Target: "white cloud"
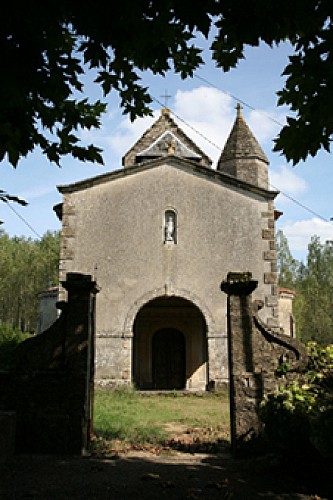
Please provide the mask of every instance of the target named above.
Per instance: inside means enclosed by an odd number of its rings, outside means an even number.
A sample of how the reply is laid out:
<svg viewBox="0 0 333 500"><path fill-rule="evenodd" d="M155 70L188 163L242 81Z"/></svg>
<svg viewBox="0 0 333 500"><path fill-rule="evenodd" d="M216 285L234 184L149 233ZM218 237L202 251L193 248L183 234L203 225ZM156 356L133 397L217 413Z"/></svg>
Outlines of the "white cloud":
<svg viewBox="0 0 333 500"><path fill-rule="evenodd" d="M220 155L232 127L235 116L234 103L232 98L224 93L216 89L208 87L199 87L189 91L176 91L174 110L189 126L175 118L178 124L191 139L216 163ZM198 135L193 129L199 132ZM206 137L210 142L205 139Z"/></svg>
<svg viewBox="0 0 333 500"><path fill-rule="evenodd" d="M108 135L105 139L108 145L116 155L121 159L127 152L147 129L152 125L159 115L159 111L155 111L153 117L145 117L136 119L134 122L131 122L129 118L125 118L121 121L114 134Z"/></svg>
<svg viewBox="0 0 333 500"><path fill-rule="evenodd" d="M201 122L205 123L213 120L213 122L219 124L225 115L227 115L227 119L230 120L230 115L234 115L234 112L232 108L233 102L232 98L218 89L207 87L199 87L189 91L177 91L175 97L175 110L184 120L188 121Z"/></svg>
<svg viewBox="0 0 333 500"><path fill-rule="evenodd" d="M232 98L218 90L206 87L201 87L188 91L182 91L178 90L175 94L172 117L175 121L182 129L212 160L216 162L220 155L221 151L230 132L235 115ZM103 138L104 147L108 146L118 158L122 157L128 150L151 125L160 116L160 110L154 112L154 117L139 118L132 123L128 118L123 118L113 135L105 134ZM205 137L210 140L208 142ZM212 145L211 142L217 146Z"/></svg>
<svg viewBox="0 0 333 500"><path fill-rule="evenodd" d="M282 165L274 169L272 168L270 172L270 186L272 189L281 191L281 193L277 199L280 203L285 203L290 201L287 196L284 196L283 193L290 196L296 196L303 193L307 190L307 185L304 179L299 176L290 168L284 165Z"/></svg>
<svg viewBox="0 0 333 500"><path fill-rule="evenodd" d="M201 86L187 91L178 90L174 96L173 111L172 117L190 138L216 163L229 135L236 116L235 103L232 97L217 89L205 86ZM103 126L98 130L82 132L82 137L85 141L94 143L103 148L106 163L119 168L121 158L139 138L153 123L159 116L161 110L156 110L153 117L139 118L132 123L126 116L118 124L113 113L103 120ZM282 119L277 114L259 111L252 111L246 118L251 129L260 143L273 138L280 127L268 118Z"/></svg>
<svg viewBox="0 0 333 500"><path fill-rule="evenodd" d="M252 110L249 114L247 118L247 122L251 130L259 143L271 142L272 140L277 134L285 121L285 116L279 113L262 110Z"/></svg>
<svg viewBox="0 0 333 500"><path fill-rule="evenodd" d="M113 120L115 117L113 113L106 115L103 120L102 125L99 129L83 130L80 134L82 140L86 143L92 143L97 146L102 148L105 165L110 168L120 168L122 158L144 132L148 128L152 125L159 115L159 111L155 111L153 117L149 117L139 118L133 122L127 117L121 119L115 127Z"/></svg>
<svg viewBox="0 0 333 500"><path fill-rule="evenodd" d="M232 98L219 90L207 87L199 87L189 91L177 91L174 98L174 104L172 108L175 114L171 116L182 129L215 163L218 159L230 132L236 115ZM123 118L117 126L113 127L111 122L106 118L100 130L83 131L81 137L86 142L91 142L103 148L106 164L110 163L119 169L121 159L146 130L153 124L160 114L160 110L156 110L153 117L139 118L132 123L128 117ZM215 143L216 147L210 143Z"/></svg>
<svg viewBox="0 0 333 500"><path fill-rule="evenodd" d="M284 234L287 238L291 252L296 251L305 251L310 241L312 236L316 235L319 236L323 244L327 240L333 240L333 227L332 223L321 220L320 218L315 217L311 219L293 222L286 222L286 224L280 226Z"/></svg>

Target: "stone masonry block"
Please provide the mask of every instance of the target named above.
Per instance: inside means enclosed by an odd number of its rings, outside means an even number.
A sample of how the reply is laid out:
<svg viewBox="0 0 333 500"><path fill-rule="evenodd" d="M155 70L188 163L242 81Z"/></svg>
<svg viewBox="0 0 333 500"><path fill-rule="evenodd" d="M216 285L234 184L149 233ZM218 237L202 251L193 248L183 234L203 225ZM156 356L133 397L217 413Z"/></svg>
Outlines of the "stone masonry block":
<svg viewBox="0 0 333 500"><path fill-rule="evenodd" d="M267 261L275 261L276 259L276 252L273 250L269 250L271 251L265 251L264 254L264 260Z"/></svg>
<svg viewBox="0 0 333 500"><path fill-rule="evenodd" d="M64 248L61 255L62 259L67 260L73 260L74 256L74 254L73 250L68 248Z"/></svg>
<svg viewBox="0 0 333 500"><path fill-rule="evenodd" d="M76 213L76 210L74 205L66 204L63 207L63 215L68 215L66 216L73 215Z"/></svg>
<svg viewBox="0 0 333 500"><path fill-rule="evenodd" d="M271 272L277 273L278 269L277 268L277 262L275 261L276 262L271 262Z"/></svg>
<svg viewBox="0 0 333 500"><path fill-rule="evenodd" d="M70 227L63 227L62 232L62 237L68 237L66 238L72 237L76 236L75 235L74 229Z"/></svg>
<svg viewBox="0 0 333 500"><path fill-rule="evenodd" d="M267 325L272 328L278 328L279 326L279 324L278 319L274 318L267 318Z"/></svg>
<svg viewBox="0 0 333 500"><path fill-rule="evenodd" d="M63 215L62 220L62 226L65 227L66 227L70 225L70 217L66 214L67 215Z"/></svg>
<svg viewBox="0 0 333 500"><path fill-rule="evenodd" d="M264 274L264 283L267 284L276 284L277 282L277 273L273 272L265 273Z"/></svg>
<svg viewBox="0 0 333 500"><path fill-rule="evenodd" d="M262 232L262 238L266 240L274 240L274 230L272 229L263 229Z"/></svg>
<svg viewBox="0 0 333 500"><path fill-rule="evenodd" d="M278 305L278 300L277 296L267 296L265 302L267 307L277 307Z"/></svg>

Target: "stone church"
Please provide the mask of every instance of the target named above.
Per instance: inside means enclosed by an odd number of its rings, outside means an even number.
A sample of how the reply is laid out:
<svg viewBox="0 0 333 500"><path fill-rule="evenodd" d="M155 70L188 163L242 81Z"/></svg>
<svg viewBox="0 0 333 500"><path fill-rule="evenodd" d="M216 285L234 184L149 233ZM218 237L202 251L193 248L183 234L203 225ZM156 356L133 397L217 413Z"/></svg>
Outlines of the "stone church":
<svg viewBox="0 0 333 500"><path fill-rule="evenodd" d="M57 211L62 221L62 237L60 281L68 271L92 274L100 287L96 311L96 379L102 385L132 384L139 389L173 389L204 390L228 381L226 297L220 290L220 283L230 271L251 272L258 285L253 297L264 301L260 317L272 328L279 327L274 199L278 193L268 188L268 159L246 123L239 105L235 121L215 170L210 159L181 129L173 120L168 109L163 109L161 115L123 157L123 168L72 184L58 187L64 201Z"/></svg>

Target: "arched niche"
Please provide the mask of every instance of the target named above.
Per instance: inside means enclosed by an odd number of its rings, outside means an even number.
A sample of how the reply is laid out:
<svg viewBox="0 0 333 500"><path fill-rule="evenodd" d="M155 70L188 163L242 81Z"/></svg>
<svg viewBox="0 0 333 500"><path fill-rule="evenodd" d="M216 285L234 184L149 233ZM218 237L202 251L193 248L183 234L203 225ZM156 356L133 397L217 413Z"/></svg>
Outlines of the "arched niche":
<svg viewBox="0 0 333 500"><path fill-rule="evenodd" d="M163 230L163 238L164 244L177 244L178 238L178 219L176 211L172 209L168 209L164 211Z"/></svg>
<svg viewBox="0 0 333 500"><path fill-rule="evenodd" d="M207 386L208 366L206 327L206 321L200 309L190 301L180 297L159 297L145 304L138 312L134 322L132 379L136 388L144 390L171 390L175 389L200 390L205 390Z"/></svg>

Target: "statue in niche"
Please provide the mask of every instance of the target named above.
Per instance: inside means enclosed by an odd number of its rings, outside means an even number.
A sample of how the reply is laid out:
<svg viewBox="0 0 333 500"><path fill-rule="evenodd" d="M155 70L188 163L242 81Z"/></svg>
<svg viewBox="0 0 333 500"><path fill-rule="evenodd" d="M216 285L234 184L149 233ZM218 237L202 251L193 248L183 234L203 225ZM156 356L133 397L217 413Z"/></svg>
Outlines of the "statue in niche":
<svg viewBox="0 0 333 500"><path fill-rule="evenodd" d="M169 211L165 213L165 243L175 243L175 234L176 230L175 219L175 215L173 212Z"/></svg>
<svg viewBox="0 0 333 500"><path fill-rule="evenodd" d="M176 148L177 148L177 144L176 140L173 139L169 141L167 145L167 153L170 154L175 154Z"/></svg>

